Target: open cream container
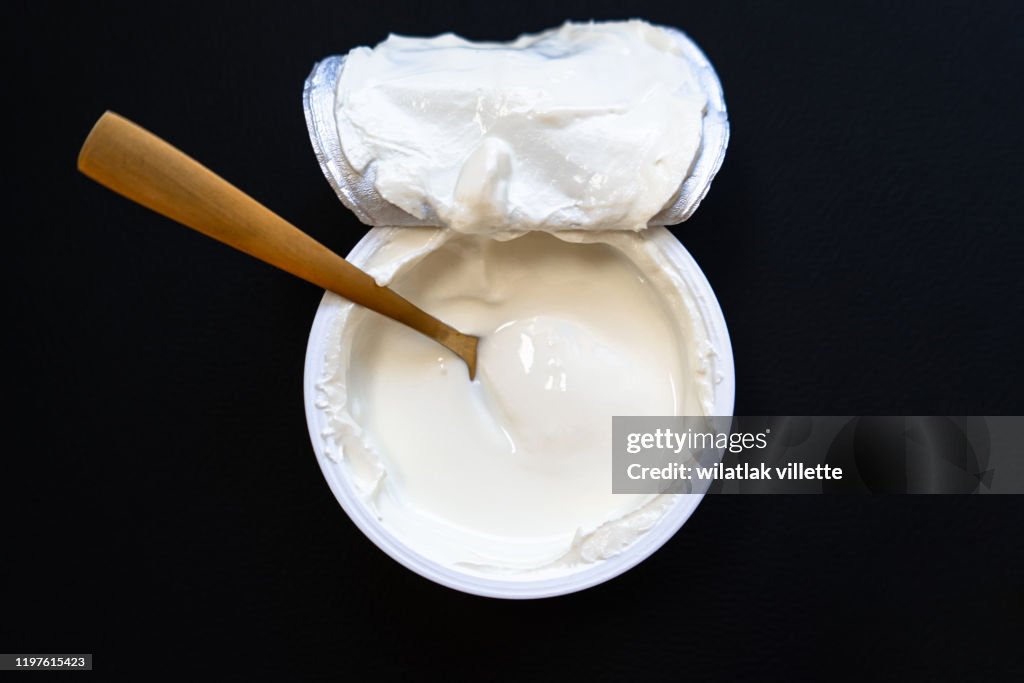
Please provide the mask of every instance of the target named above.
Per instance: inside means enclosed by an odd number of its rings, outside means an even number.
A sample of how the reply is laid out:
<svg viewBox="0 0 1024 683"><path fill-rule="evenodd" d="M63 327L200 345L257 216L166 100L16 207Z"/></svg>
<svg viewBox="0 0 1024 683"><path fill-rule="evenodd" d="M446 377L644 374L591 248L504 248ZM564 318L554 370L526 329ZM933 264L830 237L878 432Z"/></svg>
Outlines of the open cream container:
<svg viewBox="0 0 1024 683"><path fill-rule="evenodd" d="M443 279L446 269L436 265L438 253L454 247L470 261L475 253L496 252L492 266L523 261L524 244L544 254L561 254L566 268L588 268L576 255L596 249L613 249L624 256L624 278L648 282L656 291L673 330L652 335L679 340L677 363L693 386L692 396L675 404L677 414L731 415L734 396L734 375L731 348L722 313L708 282L684 247L663 226L685 220L696 208L722 162L729 132L718 78L699 49L680 32L665 29L694 68L707 99L700 146L687 175L670 201L652 218L646 231L608 234L596 240L585 232L521 237L502 244L481 236L454 235L449 228L430 227L434 216L416 217L385 200L376 189L373 174L354 169L345 155L335 114L338 80L345 66L345 57L332 57L317 64L306 84L303 101L311 138L325 176L347 207L372 228L347 258L418 303L417 294L429 297L432 280ZM700 501L700 494L658 496L626 514L563 539L566 552L555 552L550 560L527 568L467 561L461 549L472 546L476 556L488 555L478 536L463 536L413 515L396 522L394 505L380 504L377 490L391 484L366 442L373 415L359 414L360 392L380 392L366 372L350 364L352 354L368 354L368 313L327 292L314 320L307 352L304 385L307 418L313 445L324 476L346 513L377 546L410 569L442 585L478 595L509 598L536 598L573 592L609 580L649 556L680 528ZM462 491L456 483L445 494L470 519L475 519L473 505L479 505L481 516L490 502L485 492ZM639 399L636 407L630 404L607 415L609 433L612 414L668 414ZM610 445L608 441L608 465L594 466L587 476L611 490ZM444 318L457 313L430 308L426 309ZM457 440L457 431L436 438ZM435 401L449 400L440 392ZM601 277L618 277L612 270ZM603 436L604 424L594 427ZM505 550L495 546L496 557ZM435 267L437 272L416 272Z"/></svg>

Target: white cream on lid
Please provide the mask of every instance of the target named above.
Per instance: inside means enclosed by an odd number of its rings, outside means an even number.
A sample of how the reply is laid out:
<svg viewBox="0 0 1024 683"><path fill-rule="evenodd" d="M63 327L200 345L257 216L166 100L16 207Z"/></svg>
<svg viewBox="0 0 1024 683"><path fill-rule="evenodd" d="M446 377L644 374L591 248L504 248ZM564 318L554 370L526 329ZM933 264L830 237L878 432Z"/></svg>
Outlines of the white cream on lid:
<svg viewBox="0 0 1024 683"><path fill-rule="evenodd" d="M344 155L355 170L373 178L374 187L384 199L427 223L473 233L504 233L531 230L640 230L671 201L688 175L702 146L702 123L708 99L696 68L675 37L664 29L637 21L571 24L506 43L475 43L451 34L430 38L391 37L375 47L351 50L337 84L335 115Z"/></svg>
<svg viewBox="0 0 1024 683"><path fill-rule="evenodd" d="M356 309L335 322L327 373L319 385L322 406L329 412L334 454L347 465L353 485L386 528L419 554L447 565L484 573L558 571L618 553L658 520L672 497L611 494L611 415L704 414L710 394L705 361L698 352L702 333L669 270L664 270L648 240L632 233L576 234L591 244L574 244L538 233L504 242L437 229L395 229L366 267L419 304L482 338L479 377L470 383L463 365L444 349L388 320Z"/></svg>

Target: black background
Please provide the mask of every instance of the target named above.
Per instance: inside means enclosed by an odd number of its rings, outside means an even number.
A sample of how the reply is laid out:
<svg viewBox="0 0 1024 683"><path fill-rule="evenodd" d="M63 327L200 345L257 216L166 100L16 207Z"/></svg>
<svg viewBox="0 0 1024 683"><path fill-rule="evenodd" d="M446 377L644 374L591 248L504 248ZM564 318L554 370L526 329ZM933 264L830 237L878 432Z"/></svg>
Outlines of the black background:
<svg viewBox="0 0 1024 683"><path fill-rule="evenodd" d="M639 17L685 29L707 53L723 81L733 133L725 164L696 217L673 230L700 263L721 301L735 346L738 414L1021 414L1022 283L1022 14L1019 3L609 3L505 2L458 5L334 2L317 5L228 3L12 4L5 9L7 149L5 240L7 395L0 649L6 652L94 652L99 670L210 671L247 678L266 671L298 680L367 671L500 678L913 678L1007 680L1022 670L1019 638L1024 630L1024 507L1019 497L710 497L675 539L634 571L579 595L522 603L482 599L438 587L397 565L367 541L342 512L322 479L308 440L300 391L305 344L320 292L128 203L74 172L76 151L97 116L110 107L183 148L328 245L344 254L367 229L342 207L320 173L308 140L301 107L301 86L315 60L398 33L428 35L451 30L476 39L505 39L573 19Z"/></svg>

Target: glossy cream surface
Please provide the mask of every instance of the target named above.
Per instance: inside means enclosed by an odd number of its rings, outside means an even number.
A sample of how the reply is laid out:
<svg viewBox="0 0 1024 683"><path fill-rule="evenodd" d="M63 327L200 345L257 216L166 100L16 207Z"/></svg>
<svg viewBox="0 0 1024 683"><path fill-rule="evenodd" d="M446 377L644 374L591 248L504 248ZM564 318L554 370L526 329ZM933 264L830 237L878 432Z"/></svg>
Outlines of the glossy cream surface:
<svg viewBox="0 0 1024 683"><path fill-rule="evenodd" d="M333 443L363 501L392 533L420 554L444 564L488 572L525 572L596 561L621 551L654 523L671 503L671 496L611 494L611 418L615 415L702 414L707 408L708 384L701 358L690 344L700 337L674 283L658 265L648 240L632 233L586 235L583 242L571 242L537 232L504 242L440 229L394 229L370 262L370 270L419 305L459 328L482 337L477 380L470 382L464 364L450 352L409 329L365 310L349 309L336 323L328 372L320 383L322 403L332 414Z"/></svg>

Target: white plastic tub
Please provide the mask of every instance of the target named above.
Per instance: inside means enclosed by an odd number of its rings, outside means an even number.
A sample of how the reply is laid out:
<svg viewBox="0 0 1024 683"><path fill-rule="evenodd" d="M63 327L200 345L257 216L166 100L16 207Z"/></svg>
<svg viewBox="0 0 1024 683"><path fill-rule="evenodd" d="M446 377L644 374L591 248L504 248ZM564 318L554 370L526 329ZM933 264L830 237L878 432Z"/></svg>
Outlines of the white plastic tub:
<svg viewBox="0 0 1024 683"><path fill-rule="evenodd" d="M582 564L564 575L536 580L519 576L487 577L445 566L419 554L401 542L364 504L352 486L344 460L339 461L328 456L326 412L319 406L317 384L324 375L330 340L339 337L328 333L339 315L343 315L354 305L329 291L323 298L314 320L307 349L304 382L305 407L310 434L318 462L330 488L347 514L366 536L390 556L413 571L433 581L458 590L485 596L508 598L538 598L574 592L601 583L622 573L649 556L669 539L685 523L701 500L702 494L678 495L670 508L656 524L619 555L591 564ZM666 264L697 309L697 318L714 351L707 359L715 415L731 415L734 403L735 377L731 347L723 315L708 281L683 245L665 228L650 228L645 235L663 254ZM353 263L363 267L376 251L386 244L390 228L374 228L369 231L347 257Z"/></svg>

